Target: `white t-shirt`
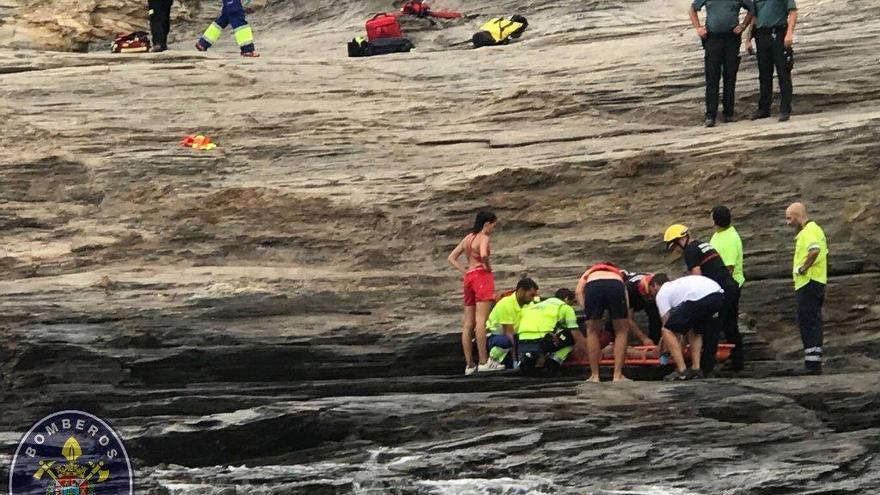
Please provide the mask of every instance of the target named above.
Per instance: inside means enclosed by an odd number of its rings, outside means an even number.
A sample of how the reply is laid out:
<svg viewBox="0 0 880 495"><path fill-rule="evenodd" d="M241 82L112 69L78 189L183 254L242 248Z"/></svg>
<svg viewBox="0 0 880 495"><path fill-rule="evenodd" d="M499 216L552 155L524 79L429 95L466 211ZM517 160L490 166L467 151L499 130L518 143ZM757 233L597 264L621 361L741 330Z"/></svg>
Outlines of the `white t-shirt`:
<svg viewBox="0 0 880 495"><path fill-rule="evenodd" d="M719 284L705 276L699 275L688 275L666 283L661 287L655 299L660 315L664 316L672 309L687 301L696 301L714 293L724 293Z"/></svg>

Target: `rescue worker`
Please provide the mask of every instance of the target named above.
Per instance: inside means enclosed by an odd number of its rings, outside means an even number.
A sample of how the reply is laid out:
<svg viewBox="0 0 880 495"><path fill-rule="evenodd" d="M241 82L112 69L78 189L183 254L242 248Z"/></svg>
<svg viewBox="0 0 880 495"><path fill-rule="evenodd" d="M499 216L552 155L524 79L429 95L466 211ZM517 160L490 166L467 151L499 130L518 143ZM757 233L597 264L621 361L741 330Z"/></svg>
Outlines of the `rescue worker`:
<svg viewBox="0 0 880 495"><path fill-rule="evenodd" d="M148 8L152 42L152 52L162 52L167 50L167 40L170 29L170 16L173 0L148 0Z"/></svg>
<svg viewBox="0 0 880 495"><path fill-rule="evenodd" d="M722 122L730 122L734 120L735 86L740 60L739 52L742 41L742 33L750 24L755 10L751 0L694 0L688 11L691 22L703 44L706 87L706 102L705 127L715 127L718 105L719 83L723 73L724 84L722 101L723 105ZM706 7L706 26L701 25L697 12ZM740 10L745 10L746 14L742 23L738 22Z"/></svg>
<svg viewBox="0 0 880 495"><path fill-rule="evenodd" d="M623 271L628 294L629 306L629 317L630 331L645 347L659 343L661 337L660 332L662 325L656 305L650 294L649 286L653 273L632 273ZM648 334L644 333L634 321L634 311L643 311L648 319Z"/></svg>
<svg viewBox="0 0 880 495"><path fill-rule="evenodd" d="M250 4L250 0L244 0L245 5L242 4L242 0L222 0L222 7L220 15L206 30L196 43L195 48L200 51L206 51L217 42L224 29L231 24L234 38L240 48L241 56L248 57L258 57L259 55L255 50L253 32L245 17L246 11L245 6ZM248 13L252 10L248 8Z"/></svg>
<svg viewBox="0 0 880 495"><path fill-rule="evenodd" d="M710 244L718 252L737 285L737 291L725 291L725 298L730 300L729 311L725 312L722 324L723 334L728 342L735 345L731 353L731 366L733 371L738 372L743 370L744 364L743 343L738 324L739 308L742 287L745 281L743 269L743 247L741 239L737 231L731 224L731 212L726 206L718 205L711 212L711 217L715 227L715 232L710 240Z"/></svg>
<svg viewBox="0 0 880 495"><path fill-rule="evenodd" d="M583 316L587 321L587 351L591 373L588 382L600 382L599 363L601 354L600 337L602 330L602 318L607 310L612 321L614 332L614 362L613 381L628 381L622 372L628 342L627 341L629 326L629 302L622 271L611 263L606 262L593 265L579 279L575 292L576 301L583 308Z"/></svg>
<svg viewBox="0 0 880 495"><path fill-rule="evenodd" d="M517 335L517 352L520 370L526 372L541 367L551 370L558 370L575 347L585 345L585 339L579 330L575 313L572 305L575 301L574 293L568 289L562 288L557 290L553 297L523 307Z"/></svg>
<svg viewBox="0 0 880 495"><path fill-rule="evenodd" d="M487 329L491 331L487 344L489 351L489 357L485 365L481 363L475 371L480 372L488 372L501 371L505 369L504 362L510 349L513 348L516 354L516 335L519 330L523 308L532 303L537 298L539 287L531 278L523 278L518 282L514 292L501 298L492 309L486 322Z"/></svg>
<svg viewBox="0 0 880 495"><path fill-rule="evenodd" d="M780 107L779 122L789 121L792 108L793 87L791 74L793 66L793 38L797 17L796 0L754 0L756 14L751 24L756 45L759 76L760 96L757 110L752 116L752 120L767 118L771 115L771 109L774 67L778 78L780 94ZM747 36L746 47L751 52L751 36Z"/></svg>
<svg viewBox="0 0 880 495"><path fill-rule="evenodd" d="M701 275L690 275L671 281L666 274L658 273L650 281L650 291L657 305L663 324L662 332L664 345L668 348L677 370L663 378L668 381L685 380L702 377L701 364L701 349L704 335L718 333L720 324L719 313L724 304L724 295L722 287L709 278ZM674 333L687 334L690 346L691 370L686 368L680 343Z"/></svg>
<svg viewBox="0 0 880 495"><path fill-rule="evenodd" d="M828 252L826 236L820 226L813 221L809 220L805 206L801 203L797 202L790 205L785 212L786 222L798 232L795 239L795 248L792 271L796 295L796 314L805 354L804 359L804 368L794 371L795 375L818 375L822 373L823 345L823 332L822 309L827 281L827 258Z"/></svg>
<svg viewBox="0 0 880 495"><path fill-rule="evenodd" d="M719 254L710 244L691 238L687 226L676 224L669 227L664 234L664 239L667 244L667 251L681 250L688 274L706 276L718 284L724 290L724 303L721 308L722 314L721 321L727 321L734 310L734 306L739 298L739 288L732 275L725 265ZM710 332L703 335L704 340L703 353L701 359L703 374L711 377L716 363L716 355L720 330L720 326L717 332Z"/></svg>
<svg viewBox="0 0 880 495"><path fill-rule="evenodd" d="M484 210L477 213L473 227L447 257L448 263L462 274L463 306L462 334L461 339L464 358L466 362L465 374L469 375L477 370L477 364L486 366L488 357L486 345L487 339L485 324L495 300L494 277L490 260L491 249L490 237L497 222L497 217L492 211ZM478 361L474 361L472 353L474 339L477 343ZM467 266L460 265L459 259L463 253L466 258Z"/></svg>

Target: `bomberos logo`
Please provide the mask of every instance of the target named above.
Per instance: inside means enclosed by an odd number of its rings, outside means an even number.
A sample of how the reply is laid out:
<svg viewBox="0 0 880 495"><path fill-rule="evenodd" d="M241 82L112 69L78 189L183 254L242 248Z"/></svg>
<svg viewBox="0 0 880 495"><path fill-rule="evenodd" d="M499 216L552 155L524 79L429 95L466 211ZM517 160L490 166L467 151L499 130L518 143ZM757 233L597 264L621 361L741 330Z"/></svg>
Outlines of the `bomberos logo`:
<svg viewBox="0 0 880 495"><path fill-rule="evenodd" d="M27 432L19 443L10 466L9 495L133 495L133 478L131 464L121 439L107 423L93 415L82 411L68 410L54 413L40 420Z"/></svg>

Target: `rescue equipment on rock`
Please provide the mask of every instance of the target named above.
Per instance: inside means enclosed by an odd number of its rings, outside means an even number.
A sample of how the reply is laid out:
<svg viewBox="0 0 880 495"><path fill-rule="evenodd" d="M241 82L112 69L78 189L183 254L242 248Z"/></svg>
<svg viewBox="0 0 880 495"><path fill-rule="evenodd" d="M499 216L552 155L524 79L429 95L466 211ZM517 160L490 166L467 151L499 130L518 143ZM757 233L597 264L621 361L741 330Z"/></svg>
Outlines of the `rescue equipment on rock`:
<svg viewBox="0 0 880 495"><path fill-rule="evenodd" d="M508 18L494 18L485 23L480 27L480 31L476 33L472 36L472 41L474 48L501 45L510 43L514 39L518 39L527 28L528 23L525 17L519 15L515 15Z"/></svg>
<svg viewBox="0 0 880 495"><path fill-rule="evenodd" d="M207 135L199 134L195 134L193 135L186 135L181 142L181 146L199 150L211 150L217 147Z"/></svg>
<svg viewBox="0 0 880 495"><path fill-rule="evenodd" d="M624 366L637 366L641 367L660 366L665 364L657 352L656 346L630 346L624 362ZM583 353L573 352L563 364L564 367L584 367L588 366L587 356ZM720 363L729 359L732 350L735 346L735 344L719 343L716 353L716 361ZM614 359L610 356L607 357L603 356L600 361L600 366L614 366ZM686 360L690 360L689 346L683 346L683 353Z"/></svg>
<svg viewBox="0 0 880 495"><path fill-rule="evenodd" d="M452 11L436 11L430 8L429 5L421 0L409 0L402 5L399 15L409 15L419 17L430 17L442 19L457 19L463 16L461 13Z"/></svg>
<svg viewBox="0 0 880 495"><path fill-rule="evenodd" d="M365 23L367 35L367 40L371 42L378 39L389 38L402 38L401 29L396 17L390 14L377 14Z"/></svg>
<svg viewBox="0 0 880 495"><path fill-rule="evenodd" d="M382 38L371 41L368 41L361 37L357 37L348 43L348 57L365 57L395 53L403 53L412 51L416 48L409 39L403 38Z"/></svg>
<svg viewBox="0 0 880 495"><path fill-rule="evenodd" d="M115 39L111 46L111 53L142 53L149 52L151 48L151 44L148 33L141 31L120 35Z"/></svg>

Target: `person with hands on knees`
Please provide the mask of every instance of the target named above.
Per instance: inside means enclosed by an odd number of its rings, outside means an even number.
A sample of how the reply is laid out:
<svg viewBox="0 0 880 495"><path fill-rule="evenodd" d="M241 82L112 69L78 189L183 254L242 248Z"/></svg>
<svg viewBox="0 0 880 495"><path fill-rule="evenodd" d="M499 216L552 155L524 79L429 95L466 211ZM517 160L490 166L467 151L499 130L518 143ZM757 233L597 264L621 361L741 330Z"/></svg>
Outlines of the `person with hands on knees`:
<svg viewBox="0 0 880 495"><path fill-rule="evenodd" d="M650 283L651 296L655 299L663 324L662 332L664 344L672 356L676 366L676 371L666 376L663 380L670 381L686 380L704 377L701 368L701 348L704 335L718 332L720 324L720 311L724 303L723 289L714 281L701 275L690 275L671 281L666 274L655 274ZM690 346L691 370L686 368L681 345L675 333L687 335Z"/></svg>

